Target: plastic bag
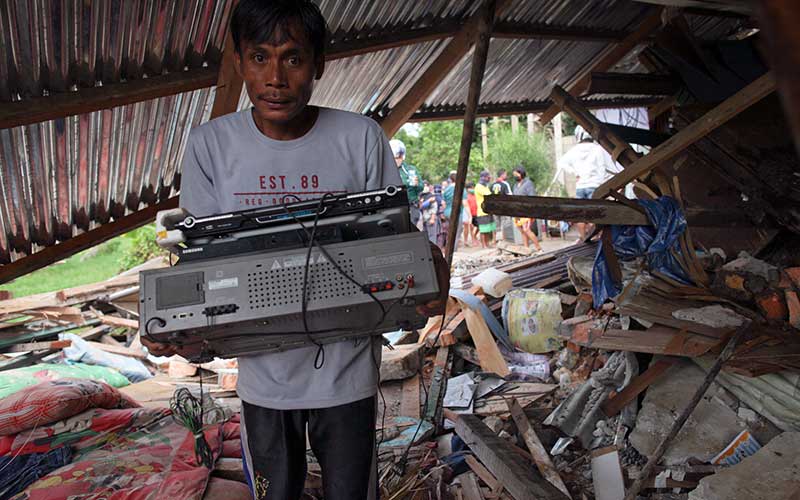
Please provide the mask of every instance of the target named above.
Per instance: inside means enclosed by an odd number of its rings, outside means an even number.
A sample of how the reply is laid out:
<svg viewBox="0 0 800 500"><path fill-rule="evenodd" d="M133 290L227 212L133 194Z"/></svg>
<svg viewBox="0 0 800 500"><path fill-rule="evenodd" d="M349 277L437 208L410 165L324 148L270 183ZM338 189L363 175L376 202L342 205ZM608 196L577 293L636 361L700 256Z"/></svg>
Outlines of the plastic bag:
<svg viewBox="0 0 800 500"><path fill-rule="evenodd" d="M502 309L502 319L512 344L528 353L544 353L560 349L563 342L558 336L557 331L562 319L561 314L561 301L558 292L550 290L528 289L516 289L509 292L504 299Z"/></svg>
<svg viewBox="0 0 800 500"><path fill-rule="evenodd" d="M652 226L632 226L616 225L606 228L611 230L613 248L619 260L624 261L644 256L649 270L658 272L678 282L690 285L692 281L679 264L672 252L680 253L679 238L686 229L687 225L683 212L675 199L665 196L655 200L634 200L644 208ZM592 276L592 291L594 308L599 308L610 298L617 296L622 290L622 284L613 282L602 244L598 245Z"/></svg>
<svg viewBox="0 0 800 500"><path fill-rule="evenodd" d="M149 379L153 376L148 369L140 360L126 356L106 352L96 348L77 335L69 333L64 333L59 335L62 340L72 340L71 346L63 349L64 354L69 361L86 363L86 364L103 366L115 369L127 378L130 382L134 383Z"/></svg>

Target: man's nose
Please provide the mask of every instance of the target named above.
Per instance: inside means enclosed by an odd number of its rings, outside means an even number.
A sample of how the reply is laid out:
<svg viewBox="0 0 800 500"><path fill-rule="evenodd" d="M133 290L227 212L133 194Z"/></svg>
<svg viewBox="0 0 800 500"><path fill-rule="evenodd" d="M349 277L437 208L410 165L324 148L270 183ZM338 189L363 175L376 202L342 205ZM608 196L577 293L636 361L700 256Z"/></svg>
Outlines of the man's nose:
<svg viewBox="0 0 800 500"><path fill-rule="evenodd" d="M286 72L282 64L278 60L272 64L269 64L266 70L267 74L266 76L265 85L269 87L282 87L286 86Z"/></svg>

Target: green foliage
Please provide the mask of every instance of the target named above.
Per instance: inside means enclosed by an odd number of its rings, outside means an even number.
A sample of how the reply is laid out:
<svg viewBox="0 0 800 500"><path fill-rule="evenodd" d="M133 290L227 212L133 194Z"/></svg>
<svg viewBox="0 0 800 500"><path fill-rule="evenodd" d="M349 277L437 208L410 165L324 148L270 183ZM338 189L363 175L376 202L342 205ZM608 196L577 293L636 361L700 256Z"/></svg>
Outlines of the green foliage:
<svg viewBox="0 0 800 500"><path fill-rule="evenodd" d="M122 236L131 242L127 245L125 251L121 253L120 262L121 270L127 270L160 255L167 256L168 252L157 245L155 241L155 224L150 224L129 232Z"/></svg>
<svg viewBox="0 0 800 500"><path fill-rule="evenodd" d="M412 136L402 129L393 137L404 142L407 150L406 160L417 167L426 181L433 182L439 182L448 176L449 172L457 169L462 132L462 120L427 122L420 125L418 137ZM483 156L480 144L480 127L476 125L470 156L469 178L475 181L483 165Z"/></svg>
<svg viewBox="0 0 800 500"><path fill-rule="evenodd" d="M512 179L511 171L518 165L522 165L539 192L546 189L553 173L550 142L541 133L531 136L522 130L515 134L508 128L502 127L490 136L488 161L493 179L498 169L503 168L509 172L509 180Z"/></svg>

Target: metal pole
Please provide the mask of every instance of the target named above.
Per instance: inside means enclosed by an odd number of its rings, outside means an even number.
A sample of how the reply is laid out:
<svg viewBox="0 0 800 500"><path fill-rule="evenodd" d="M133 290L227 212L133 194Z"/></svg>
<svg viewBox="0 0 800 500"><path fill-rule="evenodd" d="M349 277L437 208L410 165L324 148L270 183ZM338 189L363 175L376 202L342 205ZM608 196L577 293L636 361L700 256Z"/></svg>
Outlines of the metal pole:
<svg viewBox="0 0 800 500"><path fill-rule="evenodd" d="M447 262L451 266L458 226L461 222L462 194L465 186L477 108L478 107L487 58L492 28L494 22L496 2L495 0L486 0L482 6L483 12L477 33L477 42L474 50L472 63L468 97L466 104L454 194L447 240L446 255Z"/></svg>

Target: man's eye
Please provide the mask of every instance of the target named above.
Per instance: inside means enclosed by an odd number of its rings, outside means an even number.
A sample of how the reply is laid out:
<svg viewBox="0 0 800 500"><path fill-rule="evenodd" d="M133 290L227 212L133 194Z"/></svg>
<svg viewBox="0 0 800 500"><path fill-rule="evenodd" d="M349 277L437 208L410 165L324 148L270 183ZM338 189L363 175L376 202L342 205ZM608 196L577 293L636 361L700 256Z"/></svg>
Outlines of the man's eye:
<svg viewBox="0 0 800 500"><path fill-rule="evenodd" d="M253 56L253 60L258 63L262 63L266 60L265 57L261 54L256 54Z"/></svg>
<svg viewBox="0 0 800 500"><path fill-rule="evenodd" d="M292 66L296 66L300 64L300 60L299 57L293 56L295 57L290 57L288 60L288 64Z"/></svg>

